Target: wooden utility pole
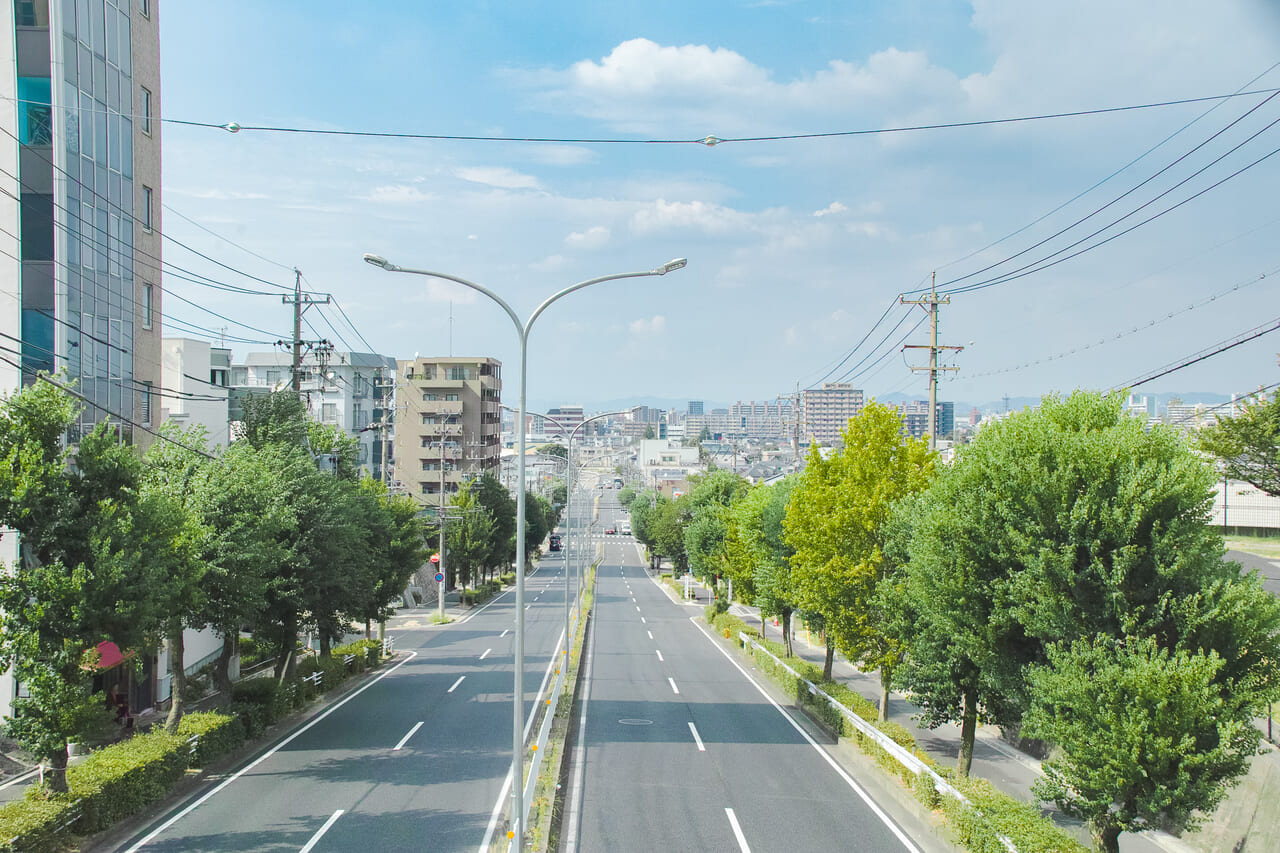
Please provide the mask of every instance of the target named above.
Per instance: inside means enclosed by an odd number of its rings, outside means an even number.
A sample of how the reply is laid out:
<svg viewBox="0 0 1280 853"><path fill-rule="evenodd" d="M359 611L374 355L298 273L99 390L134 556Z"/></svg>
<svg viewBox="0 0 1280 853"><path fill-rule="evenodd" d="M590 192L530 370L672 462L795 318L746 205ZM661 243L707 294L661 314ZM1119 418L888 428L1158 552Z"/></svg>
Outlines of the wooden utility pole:
<svg viewBox="0 0 1280 853"><path fill-rule="evenodd" d="M928 445L930 450L936 450L937 428L937 394L938 374L940 370L959 370L956 366L938 366L938 350L962 351L964 347L939 345L938 340L938 305L951 303L949 296L939 297L936 290L936 271L932 277L930 293L927 298L912 301L900 296L900 303L925 306L930 318L930 345L904 345L903 349L929 349L929 367L911 367L912 372L927 370L929 374Z"/></svg>

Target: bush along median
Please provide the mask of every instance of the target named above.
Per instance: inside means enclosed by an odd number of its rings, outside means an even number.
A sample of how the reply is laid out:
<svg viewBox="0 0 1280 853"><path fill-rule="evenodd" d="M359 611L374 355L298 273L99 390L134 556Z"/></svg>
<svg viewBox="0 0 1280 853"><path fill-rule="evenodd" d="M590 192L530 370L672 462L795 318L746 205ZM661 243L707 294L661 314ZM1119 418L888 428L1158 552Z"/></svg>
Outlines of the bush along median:
<svg viewBox="0 0 1280 853"><path fill-rule="evenodd" d="M782 643L762 638L740 618L708 607L703 618L725 639L736 639L741 632L754 641L742 650L800 708L831 733L851 742L895 777L927 808L942 815L949 830L966 849L978 853L1010 853L1006 840L1017 853L1088 853L1089 848L1082 845L1033 806L997 790L986 780L956 777L949 768L939 767L933 759L918 748L910 731L895 722L879 720L876 705L839 682L823 680L821 667L797 657L786 658ZM858 716L933 770L968 801L940 792L931 776L911 770L873 738L854 726L843 712L821 696L811 692L806 682L813 684L854 715Z"/></svg>
<svg viewBox="0 0 1280 853"><path fill-rule="evenodd" d="M52 853L66 848L74 838L99 832L164 798L190 769L199 769L262 736L266 729L312 698L382 661L382 644L375 640L363 640L333 649L329 660L309 656L300 663L296 679L282 683L273 678L257 678L235 684L230 712L189 712L182 717L176 734L167 734L158 727L96 751L67 769L68 794L55 795L40 787L31 787L23 798L0 807L0 853Z"/></svg>

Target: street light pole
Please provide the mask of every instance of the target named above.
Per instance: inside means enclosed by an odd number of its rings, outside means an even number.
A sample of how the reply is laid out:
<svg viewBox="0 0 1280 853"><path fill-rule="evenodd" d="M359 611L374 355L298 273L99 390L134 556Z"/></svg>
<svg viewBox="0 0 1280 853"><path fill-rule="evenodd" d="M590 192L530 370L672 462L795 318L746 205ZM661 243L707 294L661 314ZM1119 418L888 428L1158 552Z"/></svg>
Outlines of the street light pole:
<svg viewBox="0 0 1280 853"><path fill-rule="evenodd" d="M525 431L527 376L527 350L529 334L533 323L552 303L573 292L603 282L638 277L661 276L686 266L687 260L683 258L675 259L651 270L608 275L585 280L561 290L544 300L523 323L509 304L494 292L484 286L451 274L398 266L377 255L364 254L364 261L390 272L401 272L452 281L481 293L497 303L514 323L519 341L519 389L517 453L517 479L519 486L517 497L516 566L516 619L513 700L513 746L511 830L508 834L517 850L523 847L523 712L525 529L525 463L526 441Z"/></svg>

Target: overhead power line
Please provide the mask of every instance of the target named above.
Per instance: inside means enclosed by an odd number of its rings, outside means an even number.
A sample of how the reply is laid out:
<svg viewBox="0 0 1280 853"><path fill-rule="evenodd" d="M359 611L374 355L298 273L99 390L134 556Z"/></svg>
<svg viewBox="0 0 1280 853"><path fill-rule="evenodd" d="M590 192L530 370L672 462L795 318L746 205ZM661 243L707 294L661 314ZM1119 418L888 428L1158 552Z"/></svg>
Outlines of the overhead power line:
<svg viewBox="0 0 1280 853"><path fill-rule="evenodd" d="M233 132L259 132L347 137L477 142L584 144L627 144L660 145L698 144L712 147L727 143L771 142L861 136L1002 125L1147 110L1276 92L1280 89L1271 88L1207 96L1119 106L990 119L866 129L790 134L725 137L711 135L694 139L680 138L553 137L434 134L397 131L349 130L272 125L259 125L166 118L161 120L169 124L216 129Z"/></svg>
<svg viewBox="0 0 1280 853"><path fill-rule="evenodd" d="M1124 388L1135 388L1170 374L1181 370L1238 346L1280 329L1280 318L1249 330L1234 338L1214 345L1189 356L1182 361L1158 369L1154 372L1129 382L1115 386L1110 390L1118 390Z"/></svg>

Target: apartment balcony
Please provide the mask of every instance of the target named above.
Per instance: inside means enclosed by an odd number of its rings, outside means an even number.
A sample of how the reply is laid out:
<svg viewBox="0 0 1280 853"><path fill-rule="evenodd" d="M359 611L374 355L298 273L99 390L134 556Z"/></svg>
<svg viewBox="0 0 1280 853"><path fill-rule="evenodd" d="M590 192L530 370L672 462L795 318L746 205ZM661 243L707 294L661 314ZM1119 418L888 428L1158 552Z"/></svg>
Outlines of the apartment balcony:
<svg viewBox="0 0 1280 853"><path fill-rule="evenodd" d="M441 436L449 438L461 436L463 433L463 424L423 424L420 433L423 436Z"/></svg>
<svg viewBox="0 0 1280 853"><path fill-rule="evenodd" d="M434 414L457 415L461 415L463 411L463 401L449 401L435 400L433 401L422 401L413 403L412 408L417 410L424 414L430 415Z"/></svg>

